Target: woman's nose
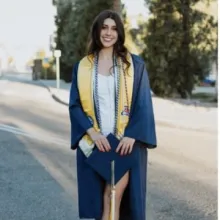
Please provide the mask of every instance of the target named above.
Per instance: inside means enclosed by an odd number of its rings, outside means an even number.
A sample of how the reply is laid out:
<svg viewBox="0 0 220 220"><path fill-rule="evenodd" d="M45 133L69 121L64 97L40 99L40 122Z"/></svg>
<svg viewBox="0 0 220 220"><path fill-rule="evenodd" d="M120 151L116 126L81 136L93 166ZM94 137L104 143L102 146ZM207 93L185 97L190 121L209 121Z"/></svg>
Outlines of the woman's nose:
<svg viewBox="0 0 220 220"><path fill-rule="evenodd" d="M111 29L109 29L111 28L107 29L107 35L110 35L111 33Z"/></svg>

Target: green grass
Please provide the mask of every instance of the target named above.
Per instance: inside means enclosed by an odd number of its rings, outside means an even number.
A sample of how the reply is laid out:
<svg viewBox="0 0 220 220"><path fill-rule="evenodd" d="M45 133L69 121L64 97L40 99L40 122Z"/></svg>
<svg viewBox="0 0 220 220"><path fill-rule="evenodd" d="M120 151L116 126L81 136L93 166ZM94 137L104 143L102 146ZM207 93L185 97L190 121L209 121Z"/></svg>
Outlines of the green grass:
<svg viewBox="0 0 220 220"><path fill-rule="evenodd" d="M201 93L195 93L197 94L192 94L192 98L191 96L192 99L196 99L203 102L217 102L216 96L215 94Z"/></svg>

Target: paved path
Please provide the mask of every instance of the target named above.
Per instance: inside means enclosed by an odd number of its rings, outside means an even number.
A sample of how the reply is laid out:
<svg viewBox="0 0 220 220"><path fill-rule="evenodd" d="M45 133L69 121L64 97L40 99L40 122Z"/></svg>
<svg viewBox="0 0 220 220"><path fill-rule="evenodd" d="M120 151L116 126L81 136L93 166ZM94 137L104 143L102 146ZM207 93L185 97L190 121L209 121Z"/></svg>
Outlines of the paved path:
<svg viewBox="0 0 220 220"><path fill-rule="evenodd" d="M75 152L69 149L70 129L67 106L54 101L47 89L34 85L27 81L5 80L0 80L0 153L1 157L0 164L0 220L59 220L78 220L77 203ZM158 146L157 150L149 150L148 189L148 220L217 220L217 132L181 129L170 126L165 126L157 124Z"/></svg>

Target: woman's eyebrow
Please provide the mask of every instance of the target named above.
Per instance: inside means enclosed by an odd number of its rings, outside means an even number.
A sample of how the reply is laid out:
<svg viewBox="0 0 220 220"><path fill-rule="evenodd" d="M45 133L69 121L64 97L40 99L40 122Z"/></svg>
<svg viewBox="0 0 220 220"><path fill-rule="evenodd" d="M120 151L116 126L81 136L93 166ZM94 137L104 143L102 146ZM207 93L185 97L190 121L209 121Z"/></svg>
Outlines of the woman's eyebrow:
<svg viewBox="0 0 220 220"><path fill-rule="evenodd" d="M108 26L106 27L110 26L107 24L103 24L103 26ZM116 28L116 25L111 25L113 26L109 25L112 27Z"/></svg>

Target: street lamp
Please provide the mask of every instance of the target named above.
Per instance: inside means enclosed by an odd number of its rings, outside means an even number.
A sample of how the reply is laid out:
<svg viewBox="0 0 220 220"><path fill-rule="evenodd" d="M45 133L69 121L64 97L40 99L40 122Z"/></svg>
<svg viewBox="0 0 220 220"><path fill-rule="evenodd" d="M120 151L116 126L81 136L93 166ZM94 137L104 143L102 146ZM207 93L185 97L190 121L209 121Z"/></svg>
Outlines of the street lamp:
<svg viewBox="0 0 220 220"><path fill-rule="evenodd" d="M57 89L61 88L60 87L60 62L59 58L61 57L61 51L60 50L56 50L54 51L54 55L56 58L56 79Z"/></svg>

